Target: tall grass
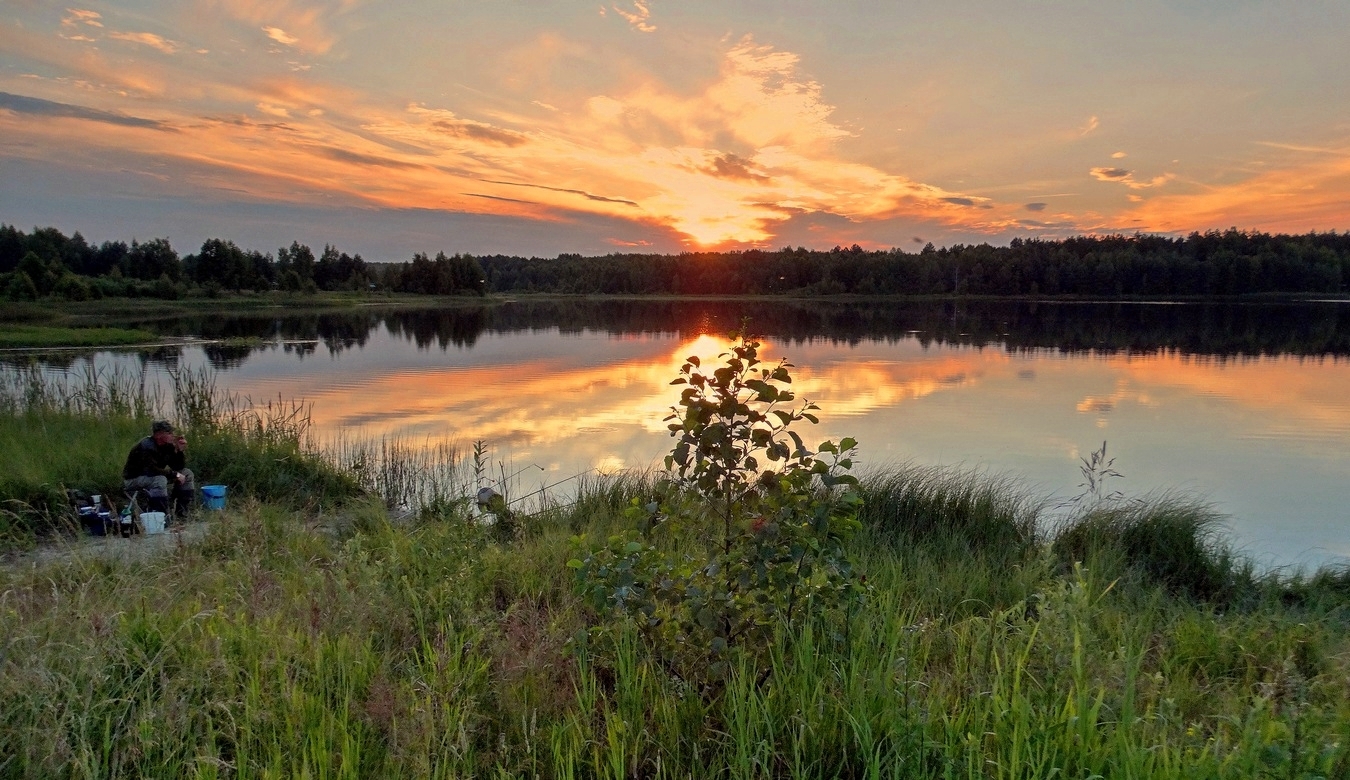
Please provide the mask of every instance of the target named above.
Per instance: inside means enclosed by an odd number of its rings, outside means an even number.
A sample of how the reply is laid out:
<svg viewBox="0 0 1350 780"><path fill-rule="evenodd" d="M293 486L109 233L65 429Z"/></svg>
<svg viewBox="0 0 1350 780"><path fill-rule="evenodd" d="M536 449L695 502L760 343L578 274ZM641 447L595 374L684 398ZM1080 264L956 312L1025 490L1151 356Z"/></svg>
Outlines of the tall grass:
<svg viewBox="0 0 1350 780"><path fill-rule="evenodd" d="M1290 606L1276 599L1223 615L1179 593L1083 567L1060 571L1047 551L1022 569L1029 596L1011 604L969 606L954 613L914 595L947 587L962 604L1007 572L989 561L959 577L935 579L935 569L914 566L921 539L906 550L871 543L860 557L872 590L842 650L815 625L772 649L770 676L746 665L733 673L722 696L706 699L667 673L630 629L604 648L582 641L590 616L577 599L565 562L574 526L593 533L614 526L623 509L617 482L588 482L573 508L534 515L530 531L508 544L494 543L488 529L455 510L395 525L378 499L347 503L351 532L336 537L311 533L290 511L249 501L231 506L202 541L137 564L77 558L33 572L0 569L0 777L179 776L349 777L739 778L1343 777L1350 768L1350 639L1344 598Z"/></svg>
<svg viewBox="0 0 1350 780"><path fill-rule="evenodd" d="M173 418L189 438L189 463L200 483L223 482L239 497L250 496L291 506L340 502L361 493L360 481L317 452L309 438L310 416L304 404L279 400L257 405L218 390L209 371L175 371L167 394L147 371L103 371L88 367L77 373L49 373L37 368L0 369L0 548L31 545L36 538L69 529L74 521L66 490L105 495L114 502L123 501L121 467L131 446L148 434L151 421L159 416Z"/></svg>
<svg viewBox="0 0 1350 780"><path fill-rule="evenodd" d="M339 437L322 445L320 449L325 459L354 476L365 491L383 497L390 508L403 509L448 505L475 493L472 476L464 465L463 453L454 441L442 441L418 443L398 436L384 436L377 439Z"/></svg>
<svg viewBox="0 0 1350 780"><path fill-rule="evenodd" d="M1088 506L1058 529L1051 551L1066 566L1079 561L1117 576L1131 576L1197 599L1212 601L1226 600L1235 595L1240 578L1251 579L1250 568L1237 558L1219 538L1218 530L1223 518L1207 505L1178 495L1165 494L1142 499L1098 502Z"/></svg>
<svg viewBox="0 0 1350 780"><path fill-rule="evenodd" d="M942 547L953 553L1024 557L1035 551L1040 543L1037 521L1044 505L1009 479L978 472L906 465L873 472L862 479L863 508L859 518L875 538L898 544L911 544L922 541L931 549Z"/></svg>

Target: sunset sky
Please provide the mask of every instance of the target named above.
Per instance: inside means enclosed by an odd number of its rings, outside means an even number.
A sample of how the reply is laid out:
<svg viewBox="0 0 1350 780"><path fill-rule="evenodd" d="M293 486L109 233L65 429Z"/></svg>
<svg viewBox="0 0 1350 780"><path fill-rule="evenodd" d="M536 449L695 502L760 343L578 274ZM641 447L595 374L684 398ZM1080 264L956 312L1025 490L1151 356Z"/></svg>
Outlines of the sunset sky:
<svg viewBox="0 0 1350 780"><path fill-rule="evenodd" d="M181 253L214 236L267 252L294 240L359 252L368 260L405 260L414 251L551 255L852 244L882 248L1116 232L1182 233L1229 226L1276 232L1350 230L1350 4L1342 0L1145 0L1141 2L830 2L806 0L565 2L561 0L329 0L126 0L122 2L6 0L0 5L0 223L79 230L90 240L168 237Z"/></svg>

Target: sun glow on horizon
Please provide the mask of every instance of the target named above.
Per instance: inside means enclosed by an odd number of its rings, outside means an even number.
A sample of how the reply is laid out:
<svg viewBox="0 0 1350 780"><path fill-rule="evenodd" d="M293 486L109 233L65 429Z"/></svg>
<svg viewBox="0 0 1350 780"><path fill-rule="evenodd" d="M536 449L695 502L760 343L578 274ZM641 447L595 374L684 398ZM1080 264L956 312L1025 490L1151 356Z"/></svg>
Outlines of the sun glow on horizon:
<svg viewBox="0 0 1350 780"><path fill-rule="evenodd" d="M896 74L877 69L859 52L819 48L793 24L771 31L735 14L719 38L661 3L616 4L598 16L557 10L529 26L488 9L454 11L426 6L424 33L367 2L195 0L186 11L159 0L124 0L89 9L25 6L0 23L0 157L52 168L51 190L71 171L94 170L123 184L137 203L196 200L271 204L282 208L420 211L502 218L547 226L561 237L584 226L611 246L724 249L781 244L896 246L916 235L1002 241L1014 235L1062 236L1094 232L1178 232L1228 226L1292 232L1350 228L1350 127L1307 120L1282 133L1269 112L1216 153L1195 144L1127 107L1080 106L1070 94L1047 98L1038 117L1023 116L976 71L936 69L906 52L932 46L924 40L886 43L901 64ZM435 55L419 46L459 21L459 14L482 26L484 38ZM965 105L979 93L995 112L988 117ZM1017 72L1038 73L1038 56L1027 53Z"/></svg>

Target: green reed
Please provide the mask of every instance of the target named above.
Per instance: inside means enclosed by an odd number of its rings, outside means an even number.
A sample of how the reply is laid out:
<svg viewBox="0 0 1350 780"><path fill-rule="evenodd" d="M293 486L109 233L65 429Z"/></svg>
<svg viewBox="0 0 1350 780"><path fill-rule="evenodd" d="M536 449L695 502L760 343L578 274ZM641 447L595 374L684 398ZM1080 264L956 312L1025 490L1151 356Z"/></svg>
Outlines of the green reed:
<svg viewBox="0 0 1350 780"><path fill-rule="evenodd" d="M1055 536L1052 551L1066 566L1080 560L1120 576L1130 576L1204 600L1223 601L1236 595L1240 579L1251 579L1250 567L1236 557L1217 534L1223 519L1212 507L1184 496L1163 494L1140 499L1095 502L1060 526Z"/></svg>
<svg viewBox="0 0 1350 780"><path fill-rule="evenodd" d="M1038 548L1040 540L1037 520L1046 502L1034 498L1009 478L972 471L965 472L944 468L902 465L885 468L862 478L863 508L859 519L878 539L904 544L922 540L934 547L941 545L957 555L972 553L997 553L1015 558L1029 554Z"/></svg>

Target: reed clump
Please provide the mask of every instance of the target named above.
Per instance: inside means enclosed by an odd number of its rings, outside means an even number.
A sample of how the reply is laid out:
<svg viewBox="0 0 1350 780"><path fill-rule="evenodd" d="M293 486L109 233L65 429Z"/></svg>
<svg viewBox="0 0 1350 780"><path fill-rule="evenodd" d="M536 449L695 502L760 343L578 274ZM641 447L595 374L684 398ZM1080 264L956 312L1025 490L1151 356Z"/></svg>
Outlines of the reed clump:
<svg viewBox="0 0 1350 780"><path fill-rule="evenodd" d="M1223 517L1207 505L1179 495L1164 495L1127 501L1119 500L1092 504L1063 524L1057 532L1050 550L1061 565L1072 566L1076 561L1119 576L1132 576L1149 585L1156 585L1193 598L1213 602L1231 599L1246 568L1218 536Z"/></svg>
<svg viewBox="0 0 1350 780"><path fill-rule="evenodd" d="M975 471L905 465L878 471L864 477L860 488L864 504L859 518L875 539L895 544L922 544L932 549L943 548L955 554L977 554L1024 559L1036 551L1041 540L1036 522L1045 502L1036 500L1010 479Z"/></svg>

